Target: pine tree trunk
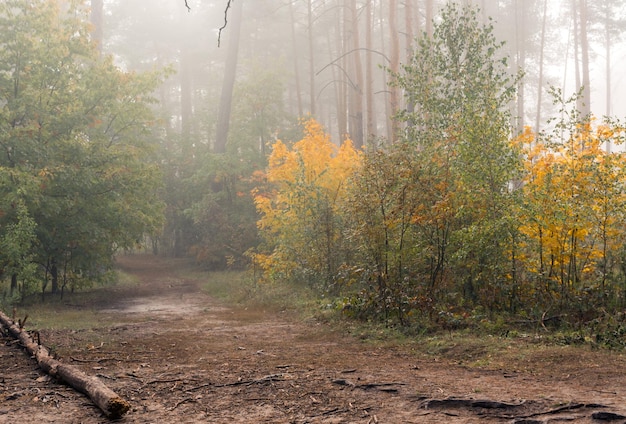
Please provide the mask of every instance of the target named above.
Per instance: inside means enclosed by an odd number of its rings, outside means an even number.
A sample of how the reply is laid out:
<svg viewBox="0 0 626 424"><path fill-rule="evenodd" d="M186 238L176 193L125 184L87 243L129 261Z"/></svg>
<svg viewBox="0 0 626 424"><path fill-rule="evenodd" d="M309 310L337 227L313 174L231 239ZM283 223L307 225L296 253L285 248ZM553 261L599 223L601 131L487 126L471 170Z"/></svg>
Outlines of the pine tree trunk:
<svg viewBox="0 0 626 424"><path fill-rule="evenodd" d="M535 126L535 132L538 134L540 130L541 122L542 98L543 89L544 57L545 41L546 37L547 17L547 6L548 0L544 0L543 10L542 25L540 46L539 57L539 62L537 96L537 104Z"/></svg>
<svg viewBox="0 0 626 424"><path fill-rule="evenodd" d="M312 5L312 0L308 0L307 5L308 31L309 55L309 67L310 111L311 115L314 116L316 112L315 101L315 71L314 48L313 18Z"/></svg>
<svg viewBox="0 0 626 424"><path fill-rule="evenodd" d="M397 0L389 0L389 14L390 48L390 70L394 73L398 73L399 69L399 41L397 23ZM388 138L391 143L395 142L398 136L398 121L392 117L398 111L399 105L399 90L395 87L390 87L390 97L389 101L391 114L388 118L389 122L390 120Z"/></svg>
<svg viewBox="0 0 626 424"><path fill-rule="evenodd" d="M365 36L366 50L366 111L367 116L366 133L367 137L375 136L377 134L376 123L376 111L374 99L374 77L373 62L372 25L372 0L366 0L365 8L366 20L366 32Z"/></svg>
<svg viewBox="0 0 626 424"><path fill-rule="evenodd" d="M354 84L356 85L352 89L352 101L353 107L351 113L351 130L350 134L355 148L360 149L363 145L363 76L360 47L360 38L358 22L358 13L356 5L356 0L350 0L349 4L351 13L351 41L352 51L350 54L353 60L355 79Z"/></svg>
<svg viewBox="0 0 626 424"><path fill-rule="evenodd" d="M297 105L298 117L303 117L303 112L302 99L300 78L299 61L298 59L299 57L295 27L295 17L293 7L293 3L289 1L289 8L291 23L291 31L292 43L294 58L294 66L295 88L296 93Z"/></svg>
<svg viewBox="0 0 626 424"><path fill-rule="evenodd" d="M579 0L580 14L580 39L582 62L582 74L583 96L583 106L581 112L584 118L585 117L589 116L591 112L591 100L590 77L589 41L588 40L588 15L587 0Z"/></svg>

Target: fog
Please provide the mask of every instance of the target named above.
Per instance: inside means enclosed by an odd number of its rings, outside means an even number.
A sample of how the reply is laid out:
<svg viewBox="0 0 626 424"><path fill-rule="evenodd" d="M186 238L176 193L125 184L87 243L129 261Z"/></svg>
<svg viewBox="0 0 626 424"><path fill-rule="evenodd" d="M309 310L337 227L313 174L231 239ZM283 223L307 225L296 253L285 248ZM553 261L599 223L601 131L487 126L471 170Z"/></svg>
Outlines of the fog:
<svg viewBox="0 0 626 424"><path fill-rule="evenodd" d="M392 1L318 0L238 0L227 10L228 1L168 0L104 0L103 45L106 52L114 55L119 65L127 70L142 70L170 66L175 71L161 91L162 112L168 114L172 130L184 131L196 138L192 143L213 145L225 75L233 73L225 67L234 36L241 25L233 96L254 96L257 109L232 110L231 125L237 121L237 113L264 113L274 124L262 138L280 136L284 121L311 114L325 125L338 141L346 133L362 142L372 136L387 136L391 113L388 67L407 62L419 36L431 27L426 23L438 18L437 12L444 2L430 0ZM551 86L561 88L566 96L573 94L582 84L585 69L582 53L583 39L588 43L590 89L586 94L590 98L591 112L597 116L626 114L626 108L620 100L626 89L621 72L625 59L623 37L625 8L623 1L606 1L580 9L578 3L567 0L547 2L544 25L544 0L475 1L485 22L492 18L496 37L506 43L502 52L510 56L511 73L521 68L526 75L518 97L519 104L512 106L513 115L519 118L518 125L537 126L537 96L540 89L542 96L539 124L554 111L546 89ZM243 2L241 22L233 18L236 3ZM611 79L607 87L607 47ZM265 77L274 83L271 88L266 83ZM607 106L607 91L611 93Z"/></svg>

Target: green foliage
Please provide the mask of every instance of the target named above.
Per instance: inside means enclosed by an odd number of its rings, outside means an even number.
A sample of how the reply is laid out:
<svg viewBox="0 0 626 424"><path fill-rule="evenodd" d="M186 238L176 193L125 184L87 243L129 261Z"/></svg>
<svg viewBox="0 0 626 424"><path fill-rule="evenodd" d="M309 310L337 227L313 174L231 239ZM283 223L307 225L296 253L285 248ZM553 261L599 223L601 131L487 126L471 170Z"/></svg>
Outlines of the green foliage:
<svg viewBox="0 0 626 424"><path fill-rule="evenodd" d="M250 263L246 252L259 244L256 223L258 217L251 192L264 179L262 170L266 167L269 147L279 133L292 132L291 128L298 128L286 118L283 105L284 90L277 71L252 62L245 66L234 96L233 114L226 151L222 154L211 153L197 133L184 134L179 141L173 135L168 135L168 145L196 146L196 150L169 148L164 151L165 185L163 196L167 204L167 221L161 241L165 251L176 256L193 255L199 263L210 269L241 268ZM205 125L211 121L209 117L192 125Z"/></svg>
<svg viewBox="0 0 626 424"><path fill-rule="evenodd" d="M257 215L252 195L252 189L258 182L259 174L254 172L257 166L254 162L238 155L226 153L227 154L207 154L202 161L202 165L188 181L189 187L196 187L198 196L184 212L185 216L191 220L195 229L195 238L190 250L198 262L211 269L243 268L249 263L245 253L258 243L256 227Z"/></svg>
<svg viewBox="0 0 626 424"><path fill-rule="evenodd" d="M402 322L411 315L421 314L450 323L454 314L444 305L455 304L470 308L478 303L493 311L503 306L510 289L511 262L507 253L516 228L511 218L514 198L508 185L519 175L520 156L507 139L510 133L508 105L513 96L516 79L507 72L506 59L497 57L501 46L492 35L493 27L480 25L475 8L450 4L442 11L442 21L435 26L432 38L422 37L411 62L403 67L403 72L394 76L394 84L403 89L414 111L401 111L396 118L406 125L398 143L384 151L369 152L354 180L352 202L349 208L360 224L352 229L355 246L363 260L357 267L369 269L368 280L361 283L376 287L379 306L387 316L390 312Z"/></svg>
<svg viewBox="0 0 626 424"><path fill-rule="evenodd" d="M39 266L42 289L46 289L50 277L53 292L66 286L73 287L105 276L115 249L133 247L145 234L157 231L161 225L162 207L157 197L159 171L156 163L152 162L151 127L154 122L149 106L152 101L150 94L161 79L157 73L140 75L125 73L114 67L111 58L100 58L90 41L87 15L78 2L70 2L61 7L57 2L12 0L0 4L0 103L4 104L0 112L0 192L4 198L21 198L28 217L34 221L33 231L36 238L26 255ZM0 219L0 233L6 241L11 237L11 222L16 222L3 203ZM26 262L18 274L29 273Z"/></svg>

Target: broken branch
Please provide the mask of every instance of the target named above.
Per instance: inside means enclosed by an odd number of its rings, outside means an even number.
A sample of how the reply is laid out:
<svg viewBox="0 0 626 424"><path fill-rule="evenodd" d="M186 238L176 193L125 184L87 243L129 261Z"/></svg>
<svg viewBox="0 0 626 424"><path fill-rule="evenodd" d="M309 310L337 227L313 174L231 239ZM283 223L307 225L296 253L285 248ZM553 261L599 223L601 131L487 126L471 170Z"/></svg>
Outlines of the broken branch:
<svg viewBox="0 0 626 424"><path fill-rule="evenodd" d="M89 396L94 403L111 419L116 419L122 417L130 408L130 404L119 396L105 385L96 377L87 375L79 369L69 365L65 365L51 356L49 350L45 347L35 342L28 333L21 328L12 321L4 313L0 312L0 325L4 327L11 336L19 341L26 351L36 359L37 363L42 370L51 376L56 378L64 382L73 388Z"/></svg>

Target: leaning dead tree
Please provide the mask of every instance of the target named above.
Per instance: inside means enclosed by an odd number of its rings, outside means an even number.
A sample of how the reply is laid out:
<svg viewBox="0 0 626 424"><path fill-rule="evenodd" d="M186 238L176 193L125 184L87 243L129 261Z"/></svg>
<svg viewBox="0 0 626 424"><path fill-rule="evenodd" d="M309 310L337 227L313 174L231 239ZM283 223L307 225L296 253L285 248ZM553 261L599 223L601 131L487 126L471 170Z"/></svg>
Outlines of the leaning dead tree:
<svg viewBox="0 0 626 424"><path fill-rule="evenodd" d="M130 404L119 396L105 385L97 378L86 374L76 367L64 364L52 357L48 349L32 338L23 328L26 318L22 321L15 322L0 311L0 327L5 328L8 334L17 339L30 355L34 357L42 370L51 376L67 384L73 388L87 395L105 414L109 419L117 419L123 416L130 408Z"/></svg>

